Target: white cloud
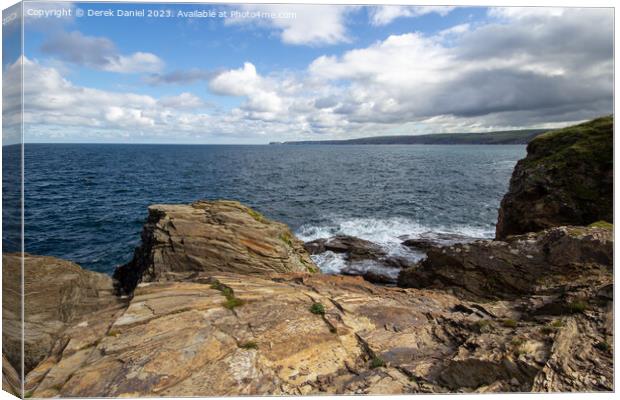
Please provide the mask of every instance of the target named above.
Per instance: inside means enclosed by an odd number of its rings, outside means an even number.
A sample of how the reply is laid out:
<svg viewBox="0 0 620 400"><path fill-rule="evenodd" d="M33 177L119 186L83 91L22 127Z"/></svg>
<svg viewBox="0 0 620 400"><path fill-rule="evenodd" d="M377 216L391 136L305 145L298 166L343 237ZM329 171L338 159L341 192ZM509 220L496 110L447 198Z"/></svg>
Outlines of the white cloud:
<svg viewBox="0 0 620 400"><path fill-rule="evenodd" d="M225 141L289 140L325 137L336 138L373 135L509 129L538 126L551 127L612 112L613 97L613 13L606 10L565 10L561 17L551 14L510 13L511 17L494 17L484 24L456 25L432 36L416 33L393 35L371 45L336 54L319 56L303 70L261 73L252 62L217 73L196 70L190 74L170 74L163 80L206 79L213 95L239 97L240 106L225 110L207 107L195 93L185 93L161 98L80 87L66 80L57 69L27 60L26 114L29 135L48 134L54 126L54 135L75 134L109 138L152 137L180 141L184 138L229 138Z"/></svg>
<svg viewBox="0 0 620 400"><path fill-rule="evenodd" d="M345 116L349 122L399 124L415 121L437 122L436 116L449 115L464 119L474 117L496 126L528 125L561 121L565 119L578 120L611 112L613 68L612 63L613 15L609 12L582 9L565 11L561 18L553 13L519 13L509 10L514 18L475 27L460 25L433 36L412 33L391 36L366 48L351 50L340 56L321 56L309 66L309 73L318 79L329 82L346 81L351 82L340 96L340 105L333 111ZM571 41L564 40L569 31Z"/></svg>
<svg viewBox="0 0 620 400"><path fill-rule="evenodd" d="M129 56L120 55L109 59L107 64L102 67L103 70L121 73L142 73L140 72L154 73L162 70L164 63L161 59L152 53L137 52Z"/></svg>
<svg viewBox="0 0 620 400"><path fill-rule="evenodd" d="M162 106L175 109L192 109L199 108L205 106L204 102L196 95L186 92L185 92L175 96L164 97L158 101Z"/></svg>
<svg viewBox="0 0 620 400"><path fill-rule="evenodd" d="M408 6L386 5L384 6L378 6L372 9L370 16L371 23L376 26L382 26L390 23L397 18L410 17L418 17L432 13L436 13L444 17L457 7L445 6Z"/></svg>
<svg viewBox="0 0 620 400"><path fill-rule="evenodd" d="M544 18L561 17L567 8L561 7L493 7L488 10L487 14L491 17L503 19L518 20L536 18Z"/></svg>
<svg viewBox="0 0 620 400"><path fill-rule="evenodd" d="M244 108L250 111L261 113L277 113L283 110L283 101L276 92L277 82L270 81L258 75L255 67L252 63L246 62L242 68L222 72L210 81L209 88L217 94L233 96L242 96L247 98Z"/></svg>
<svg viewBox="0 0 620 400"><path fill-rule="evenodd" d="M356 9L356 7L350 6L318 5L257 5L241 5L241 9L247 12L256 12L274 15L274 18L233 18L225 20L227 24L252 24L274 30L279 33L282 42L295 45L330 45L350 41L346 28L346 17L348 13Z"/></svg>
<svg viewBox="0 0 620 400"><path fill-rule="evenodd" d="M258 75L255 66L251 63L245 62L243 68L226 71L221 73L211 80L209 86L211 90L219 94L235 96L246 96L255 91L258 90L261 85L262 80Z"/></svg>

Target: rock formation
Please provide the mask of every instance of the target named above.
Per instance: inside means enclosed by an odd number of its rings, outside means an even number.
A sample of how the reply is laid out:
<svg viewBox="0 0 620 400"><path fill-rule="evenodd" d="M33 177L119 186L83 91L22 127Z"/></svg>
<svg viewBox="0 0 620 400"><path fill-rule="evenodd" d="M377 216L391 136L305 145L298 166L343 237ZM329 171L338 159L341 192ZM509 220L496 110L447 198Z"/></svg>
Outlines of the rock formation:
<svg viewBox="0 0 620 400"><path fill-rule="evenodd" d="M612 282L613 258L613 232L610 228L588 227L558 227L535 233L513 236L505 241L481 240L470 243L428 249L427 257L414 268L403 270L399 276L399 285L405 287L450 289L463 297L494 300L507 299L544 294L550 299L555 295L567 296L576 283L592 285L593 291L598 284L604 286Z"/></svg>
<svg viewBox="0 0 620 400"><path fill-rule="evenodd" d="M2 390L3 390L15 396L20 397L22 392L21 385L21 379L19 374L7 359L3 353L2 358Z"/></svg>
<svg viewBox="0 0 620 400"><path fill-rule="evenodd" d="M84 331L100 331L99 320L102 315L113 315L124 307L124 302L113 294L113 280L107 275L85 270L74 263L56 258L24 254L24 311L25 317L24 364L26 374L48 355L53 346L57 344L64 331L76 321L88 324ZM21 370L21 315L16 315L4 307L2 316L6 321L5 327L11 327L15 329L3 329L3 353L16 370ZM3 276L20 275L21 263L19 254L3 254ZM20 297L19 281L8 279L5 283L3 294Z"/></svg>
<svg viewBox="0 0 620 400"><path fill-rule="evenodd" d="M303 246L283 224L271 221L239 203L226 201L152 206L133 260L116 271L116 289L131 296L113 297L111 279L56 258L26 255L26 397L182 396L433 393L446 392L613 391L613 231L609 223L596 223L592 226L555 226L567 215L601 215L606 203L566 197L571 213L554 214L553 196L529 198L551 214L546 223L522 225L529 233L517 234L508 206L524 207L526 197L515 195L504 201L501 225L507 227L505 240L487 240L456 244L427 241L410 244L427 249L427 259L401 272L398 287L374 285L358 277L319 274ZM362 259L384 257L377 247L347 237L334 241L319 241L306 246L310 251L339 251ZM19 391L19 375L14 368L19 360L17 331L4 332L3 387ZM20 263L17 255L3 255L5 273ZM523 186L533 178L514 173L511 190ZM578 149L565 150L564 141L554 137L571 158ZM592 205L600 211L590 212L578 208ZM605 125L605 119L594 121L593 126ZM530 153L541 155L536 143ZM19 318L9 310L4 318ZM570 157L562 165L574 165Z"/></svg>
<svg viewBox="0 0 620 400"><path fill-rule="evenodd" d="M568 225L584 226L600 220L613 223L613 116L608 116L579 125L542 134L531 141L527 146L528 156L518 162L511 179L509 190L502 201L496 231L496 239L503 239L510 235L539 231L550 227Z"/></svg>
<svg viewBox="0 0 620 400"><path fill-rule="evenodd" d="M399 269L412 266L412 262L406 259L388 254L378 245L367 240L345 235L338 235L333 237L317 239L304 244L305 249L312 255L322 254L328 252L344 255L344 262L347 264L341 269L340 273L346 275L359 275L364 277L367 281L375 283L388 284L395 284Z"/></svg>
<svg viewBox="0 0 620 400"><path fill-rule="evenodd" d="M269 272L317 272L318 270L303 247L303 243L294 236L285 224L269 220L254 210L233 201L201 201L188 205L151 205L148 210L148 218L142 233L142 245L136 250L132 261L118 268L113 276L120 284L120 292L131 293L139 281L176 280L181 276L197 272L235 272L245 274L261 274Z"/></svg>
<svg viewBox="0 0 620 400"><path fill-rule="evenodd" d="M513 346L517 354L528 353L536 362L521 370L532 377L527 391L581 391L612 390L613 368L613 231L608 228L586 227L558 227L535 233L510 237L506 242L489 240L430 249L427 258L416 267L402 271L399 280L399 286L422 288L455 294L460 299L480 302L470 312L481 312L488 318L480 328L480 342L485 344L476 349L480 357L470 357L467 362L476 364L498 350L489 348L489 340L498 341L502 338L485 338L485 331L497 329L497 325L512 328L513 339L503 344L508 347ZM470 370L461 372L460 383L476 381ZM507 307L510 311L499 317L495 309ZM497 374L489 367L489 375Z"/></svg>

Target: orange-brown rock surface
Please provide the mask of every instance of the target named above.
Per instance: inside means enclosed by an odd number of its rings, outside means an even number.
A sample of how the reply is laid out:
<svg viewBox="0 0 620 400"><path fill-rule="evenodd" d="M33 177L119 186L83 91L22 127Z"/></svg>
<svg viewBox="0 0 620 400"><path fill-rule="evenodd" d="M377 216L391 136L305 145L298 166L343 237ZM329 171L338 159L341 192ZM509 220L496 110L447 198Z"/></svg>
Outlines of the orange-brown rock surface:
<svg viewBox="0 0 620 400"><path fill-rule="evenodd" d="M567 265L567 276L554 283L539 282L550 290L493 298L466 295L444 282L428 288L403 288L374 285L358 277L325 275L316 273L281 273L247 274L217 271L201 271L176 275L177 280L154 278L137 286L128 305L119 311L96 313L96 320L86 314L66 326L44 360L26 375L26 393L34 397L71 396L192 396L343 393L378 394L401 393L612 390L612 269L591 252L585 258L576 252ZM587 228L574 238L600 244L604 254L612 235L597 228ZM463 276L476 269L475 261L459 272ZM56 262L59 273L67 266ZM572 305L558 308L559 303ZM597 241L587 237L596 234Z"/></svg>
<svg viewBox="0 0 620 400"><path fill-rule="evenodd" d="M115 296L112 279L106 275L85 270L76 264L71 262L52 257L36 256L25 254L23 262L24 274L24 365L26 374L46 357L67 328L76 322L83 323L91 319L96 321L102 315L112 315L124 307L124 301ZM3 329L3 353L16 370L21 370L21 314L16 314L5 308L2 313L7 326L15 329ZM20 254L3 254L3 274L7 276L18 275L21 268ZM4 289L7 295L20 296L19 282L8 280ZM91 324L90 329L84 329L84 333L93 329Z"/></svg>
<svg viewBox="0 0 620 400"><path fill-rule="evenodd" d="M168 280L178 280L180 275L197 272L234 272L244 274L262 274L272 272L314 272L318 270L303 247L303 243L296 238L285 224L269 220L257 212L235 201L199 201L189 205L151 205L148 210L149 215L142 234L142 245L136 250L132 261L116 270L115 277L121 284L120 290L129 294L139 281Z"/></svg>

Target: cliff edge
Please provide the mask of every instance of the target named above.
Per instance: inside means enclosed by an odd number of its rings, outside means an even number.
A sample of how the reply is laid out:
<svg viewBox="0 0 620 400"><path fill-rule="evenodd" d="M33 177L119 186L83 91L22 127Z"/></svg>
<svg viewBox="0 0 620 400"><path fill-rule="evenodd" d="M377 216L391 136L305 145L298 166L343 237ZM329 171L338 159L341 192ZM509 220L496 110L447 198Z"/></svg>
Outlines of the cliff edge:
<svg viewBox="0 0 620 400"><path fill-rule="evenodd" d="M518 162L512 176L509 189L501 203L496 231L496 239L503 239L510 235L534 232L555 226L570 225L584 226L599 221L613 222L613 116L607 116L578 125L549 132L536 137L527 146L527 157Z"/></svg>

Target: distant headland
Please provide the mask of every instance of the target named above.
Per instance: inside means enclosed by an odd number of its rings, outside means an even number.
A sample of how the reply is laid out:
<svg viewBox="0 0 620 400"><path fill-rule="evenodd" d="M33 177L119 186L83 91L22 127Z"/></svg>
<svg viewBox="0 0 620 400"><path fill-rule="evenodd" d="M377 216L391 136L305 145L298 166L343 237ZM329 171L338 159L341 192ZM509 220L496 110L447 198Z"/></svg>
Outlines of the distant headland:
<svg viewBox="0 0 620 400"><path fill-rule="evenodd" d="M270 142L271 145L301 145L310 144L333 145L366 145L371 144L376 145L399 144L451 144L526 144L535 137L540 134L550 129L528 129L526 130L498 131L494 132L433 134L417 135L381 136L341 140L320 140L300 141Z"/></svg>

